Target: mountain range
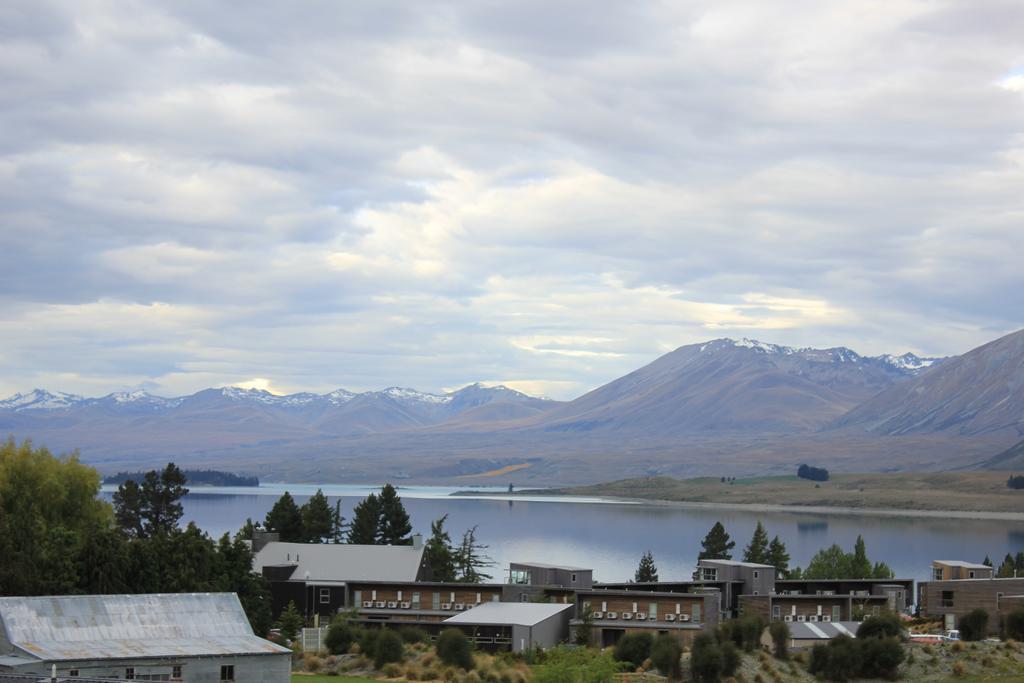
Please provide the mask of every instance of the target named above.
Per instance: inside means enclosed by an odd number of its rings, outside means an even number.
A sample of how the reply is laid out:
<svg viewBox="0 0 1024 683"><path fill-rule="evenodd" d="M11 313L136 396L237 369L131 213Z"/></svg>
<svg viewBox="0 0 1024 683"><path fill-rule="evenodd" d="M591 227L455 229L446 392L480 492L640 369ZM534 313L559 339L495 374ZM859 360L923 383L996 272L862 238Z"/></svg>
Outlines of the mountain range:
<svg viewBox="0 0 1024 683"><path fill-rule="evenodd" d="M770 473L788 470L796 458L842 469L904 469L1003 466L1016 460L995 458L1024 437L1024 330L953 358L921 358L912 354L866 357L844 347L823 349L787 347L745 339L719 339L681 347L568 403L541 399L504 387L469 386L443 395L400 388L358 393L341 389L325 394L300 393L282 396L259 390L230 387L204 390L189 396L164 399L144 392L121 392L94 399L39 389L0 401L0 431L44 443L56 450L81 449L83 457L108 469L173 460L239 468L282 479L379 479L383 467L393 476L429 481L478 476L483 484L494 471L520 481L587 482L638 474Z"/></svg>

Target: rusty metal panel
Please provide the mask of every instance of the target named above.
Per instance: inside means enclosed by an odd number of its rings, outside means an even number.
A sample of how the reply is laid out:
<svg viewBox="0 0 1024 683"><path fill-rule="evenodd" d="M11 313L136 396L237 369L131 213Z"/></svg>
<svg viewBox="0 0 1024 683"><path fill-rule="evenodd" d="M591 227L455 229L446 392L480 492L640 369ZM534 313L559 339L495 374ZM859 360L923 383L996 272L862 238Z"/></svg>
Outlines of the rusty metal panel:
<svg viewBox="0 0 1024 683"><path fill-rule="evenodd" d="M0 598L0 620L8 640L22 651L45 660L75 660L93 658L129 658L283 653L289 650L254 635L236 594L230 593L205 593L201 594L163 594Z"/></svg>

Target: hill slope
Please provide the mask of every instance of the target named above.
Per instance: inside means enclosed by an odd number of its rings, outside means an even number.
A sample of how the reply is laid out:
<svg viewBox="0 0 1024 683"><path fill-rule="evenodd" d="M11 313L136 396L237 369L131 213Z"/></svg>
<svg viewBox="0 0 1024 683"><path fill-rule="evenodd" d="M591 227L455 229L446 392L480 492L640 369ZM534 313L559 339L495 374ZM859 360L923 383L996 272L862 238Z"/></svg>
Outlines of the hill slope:
<svg viewBox="0 0 1024 683"><path fill-rule="evenodd" d="M862 429L881 435L925 434L942 433L965 435L991 434L1024 435L1024 329L993 341L947 361L917 378L890 388L856 407L837 421L836 426Z"/></svg>

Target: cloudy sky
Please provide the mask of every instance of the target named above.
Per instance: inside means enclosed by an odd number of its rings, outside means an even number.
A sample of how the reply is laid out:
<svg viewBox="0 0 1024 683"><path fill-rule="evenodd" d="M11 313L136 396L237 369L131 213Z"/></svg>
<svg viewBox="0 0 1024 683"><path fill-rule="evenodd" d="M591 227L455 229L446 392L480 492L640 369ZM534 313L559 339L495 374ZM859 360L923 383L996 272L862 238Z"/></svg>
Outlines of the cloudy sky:
<svg viewBox="0 0 1024 683"><path fill-rule="evenodd" d="M441 2L117 2L16 0L0 6L0 396L38 387L95 395L138 386L167 396L230 383L286 391L403 386L438 391L480 380L565 399L614 378L679 345L728 335L796 345L847 345L861 352L958 353L1024 325L1024 4L1016 0L805 2Z"/></svg>

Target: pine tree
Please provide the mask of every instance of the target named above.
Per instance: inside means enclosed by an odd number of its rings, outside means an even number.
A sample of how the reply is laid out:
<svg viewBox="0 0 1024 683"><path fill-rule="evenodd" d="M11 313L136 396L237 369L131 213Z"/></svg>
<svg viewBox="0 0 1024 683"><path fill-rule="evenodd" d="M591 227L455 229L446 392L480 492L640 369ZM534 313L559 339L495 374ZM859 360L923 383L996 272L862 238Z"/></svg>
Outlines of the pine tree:
<svg viewBox="0 0 1024 683"><path fill-rule="evenodd" d="M294 601L289 601L286 607L279 616L277 624L281 631L282 637L287 641L293 641L306 623L302 616L298 611Z"/></svg>
<svg viewBox="0 0 1024 683"><path fill-rule="evenodd" d="M362 501L356 504L353 511L353 518L349 530L348 543L353 544L373 545L378 543L381 520L381 508L379 500L376 494L371 493Z"/></svg>
<svg viewBox="0 0 1024 683"><path fill-rule="evenodd" d="M115 513L115 520L121 531L130 537L138 538L145 536L142 514L142 494L141 489L136 481L129 479L119 485L117 490L113 495L113 502Z"/></svg>
<svg viewBox="0 0 1024 683"><path fill-rule="evenodd" d="M984 566L992 567L993 565L992 561L988 555L986 555L984 559L982 564L986 565Z"/></svg>
<svg viewBox="0 0 1024 683"><path fill-rule="evenodd" d="M1007 553L997 572L996 576L999 578L1010 578L1014 577L1015 571L1015 565L1014 558L1011 554Z"/></svg>
<svg viewBox="0 0 1024 683"><path fill-rule="evenodd" d="M768 563L769 543L767 533L759 519L750 543L744 550L744 554L743 561L747 562L764 564Z"/></svg>
<svg viewBox="0 0 1024 683"><path fill-rule="evenodd" d="M790 557L787 552L785 544L780 540L779 536L776 535L772 540L769 546L766 563L770 564L776 568L778 578L782 578L788 576Z"/></svg>
<svg viewBox="0 0 1024 683"><path fill-rule="evenodd" d="M1018 551L1014 559L1014 565L1018 576L1024 576L1024 551Z"/></svg>
<svg viewBox="0 0 1024 683"><path fill-rule="evenodd" d="M425 552L432 576L431 580L438 582L452 582L456 580L456 572L454 555L449 534L444 528L448 515L446 514L431 523L431 536L425 545Z"/></svg>
<svg viewBox="0 0 1024 683"><path fill-rule="evenodd" d="M186 478L179 468L172 463L168 463L162 472L151 471L146 473L141 488L141 510L145 535L150 536L158 534L169 534L178 527L178 523L183 514L183 508L180 501L189 491L185 486Z"/></svg>
<svg viewBox="0 0 1024 683"><path fill-rule="evenodd" d="M278 533L280 541L287 542L301 542L304 536L303 531L303 524L301 511L288 491L285 491L266 516L264 524L267 530Z"/></svg>
<svg viewBox="0 0 1024 683"><path fill-rule="evenodd" d="M711 529L705 538L702 542L702 550L698 559L732 559L730 551L735 547L735 542L731 540L723 525L718 521Z"/></svg>
<svg viewBox="0 0 1024 683"><path fill-rule="evenodd" d="M317 489L316 493L300 508L303 529L302 533L303 541L311 543L323 543L331 539L334 518L334 514L328 502L321 489Z"/></svg>
<svg viewBox="0 0 1024 683"><path fill-rule="evenodd" d="M465 532L459 547L455 552L454 559L458 574L457 581L465 583L479 583L492 577L488 574L482 572L479 570L493 565L493 561L482 553L489 547L477 542L475 536L477 527L473 526Z"/></svg>
<svg viewBox="0 0 1024 683"><path fill-rule="evenodd" d="M408 545L412 543L411 536L412 528L409 516L395 488L390 484L385 484L379 496L380 514L380 522L378 543L385 545Z"/></svg>
<svg viewBox="0 0 1024 683"><path fill-rule="evenodd" d="M641 558L639 565L635 573L635 582L640 583L650 583L659 581L657 568L654 563L652 554L649 549Z"/></svg>
<svg viewBox="0 0 1024 683"><path fill-rule="evenodd" d="M866 554L866 545L861 535L858 535L855 545L854 552L849 563L849 577L835 577L840 578L865 579L871 578L872 572L872 566Z"/></svg>
<svg viewBox="0 0 1024 683"><path fill-rule="evenodd" d="M336 544L343 543L348 531L348 526L344 517L341 513L341 500L337 499L332 516L331 535L331 542Z"/></svg>

